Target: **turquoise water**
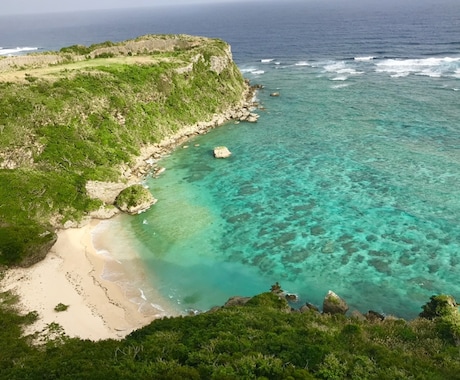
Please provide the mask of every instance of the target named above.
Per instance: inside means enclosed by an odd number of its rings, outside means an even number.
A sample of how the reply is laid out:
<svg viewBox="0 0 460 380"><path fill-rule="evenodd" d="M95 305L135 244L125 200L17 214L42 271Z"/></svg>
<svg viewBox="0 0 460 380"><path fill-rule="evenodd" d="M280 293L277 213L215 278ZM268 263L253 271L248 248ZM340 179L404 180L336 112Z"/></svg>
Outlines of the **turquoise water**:
<svg viewBox="0 0 460 380"><path fill-rule="evenodd" d="M460 299L460 98L460 3L456 0L327 2L287 1L279 2L258 2L180 5L180 11L174 6L43 15L0 16L1 54L29 49L52 50L75 44L88 45L108 40L119 41L151 33L184 33L221 38L231 44L234 58L247 78L266 87L257 95L266 110L261 110L258 124L232 123L197 138L160 163L168 169L160 178L146 181L159 202L149 212L135 217L121 217L104 225L104 248L116 256L137 278L127 288L139 289L141 307L153 303L166 311L203 310L223 302L232 295L249 295L268 290L275 280L302 299L320 305L329 288L345 298L351 307L413 318L433 293L450 293ZM215 145L227 145L234 155L228 160L215 160L211 153ZM134 252L139 252L148 271L140 271ZM282 93L278 99L268 96L273 90Z"/></svg>
<svg viewBox="0 0 460 380"><path fill-rule="evenodd" d="M417 75L429 62L398 62L400 71L410 64L413 69L408 74L394 71L396 62L367 60L283 63L269 60L241 68L253 83L263 83L265 88L257 94L263 109L258 124L231 123L190 141L160 162L167 170L157 179L149 178L146 183L159 201L149 212L124 220L151 274L150 283L179 310L204 310L224 302L232 295L249 295L268 290L276 280L287 290L298 294L301 300L321 305L324 296L330 288L346 299L351 307L363 311L370 309L405 317L414 317L433 293L447 293L460 296L460 226L460 136L457 80L458 60L445 69L441 59L430 70L441 75ZM217 160L212 157L212 148L224 144L233 152L230 159ZM268 96L272 91L280 91L280 98ZM391 65L391 70L383 70L385 65Z"/></svg>

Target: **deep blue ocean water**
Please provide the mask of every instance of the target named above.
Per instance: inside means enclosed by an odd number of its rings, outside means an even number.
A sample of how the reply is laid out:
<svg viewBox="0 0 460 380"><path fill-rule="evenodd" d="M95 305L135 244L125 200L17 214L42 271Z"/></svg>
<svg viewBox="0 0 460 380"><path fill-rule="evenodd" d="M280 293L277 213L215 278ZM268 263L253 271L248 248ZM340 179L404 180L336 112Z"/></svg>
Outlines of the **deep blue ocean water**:
<svg viewBox="0 0 460 380"><path fill-rule="evenodd" d="M49 51L77 43L89 44L107 40L117 41L150 33L184 33L222 38L231 44L234 58L246 78L265 87L256 95L262 107L258 124L231 123L194 139L159 163L167 169L159 178L145 181L159 202L149 211L136 217L121 217L102 226L110 236L103 247L122 260L128 249L137 251L149 273L141 285L146 303L167 304L179 311L204 310L223 302L232 295L251 295L268 290L275 281L304 300L320 305L329 288L345 298L351 307L363 311L371 310L413 318L433 293L448 293L460 298L460 4L457 0L421 1L351 4L344 2L271 2L159 8L85 13L0 17L0 44L5 54L25 47ZM211 148L225 144L233 153L228 160L214 160ZM164 299L150 299L149 286L158 290ZM269 97L276 90L280 97Z"/></svg>

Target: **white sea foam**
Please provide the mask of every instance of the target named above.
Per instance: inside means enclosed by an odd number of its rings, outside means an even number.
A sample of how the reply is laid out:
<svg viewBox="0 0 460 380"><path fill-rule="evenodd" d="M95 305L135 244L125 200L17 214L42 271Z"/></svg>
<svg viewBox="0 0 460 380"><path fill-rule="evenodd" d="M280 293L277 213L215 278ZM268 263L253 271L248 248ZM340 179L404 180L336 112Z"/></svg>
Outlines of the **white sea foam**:
<svg viewBox="0 0 460 380"><path fill-rule="evenodd" d="M95 249L95 250L97 254L102 256L111 257L111 255L109 251L105 249Z"/></svg>
<svg viewBox="0 0 460 380"><path fill-rule="evenodd" d="M245 68L240 68L240 71L243 73L250 73L256 70L257 70L257 68L249 67Z"/></svg>
<svg viewBox="0 0 460 380"><path fill-rule="evenodd" d="M354 60L357 61L371 61L375 59L377 57L371 56L363 56L359 57L354 57Z"/></svg>
<svg viewBox="0 0 460 380"><path fill-rule="evenodd" d="M151 303L151 306L156 309L162 312L165 312L164 308L157 304L153 303Z"/></svg>
<svg viewBox="0 0 460 380"><path fill-rule="evenodd" d="M329 63L324 66L324 71L337 74L340 76L336 78L342 78L347 76L348 75L355 75L364 74L364 72L362 71L358 71L354 68L349 66L346 62L342 61L340 62L335 62ZM337 80L345 80L343 79L334 79Z"/></svg>
<svg viewBox="0 0 460 380"><path fill-rule="evenodd" d="M416 75L427 76L435 78L438 78L442 76L442 74L440 72L427 69L426 70L422 70L420 73L416 73Z"/></svg>
<svg viewBox="0 0 460 380"><path fill-rule="evenodd" d="M265 63L269 63L275 60L273 59L261 59L260 62Z"/></svg>
<svg viewBox="0 0 460 380"><path fill-rule="evenodd" d="M344 69L346 66L345 62L341 61L342 62L330 62L324 66L324 69L328 72L336 72L336 73L340 70Z"/></svg>
<svg viewBox="0 0 460 380"><path fill-rule="evenodd" d="M411 73L407 72L401 72L403 73L398 73L390 75L393 78L405 77L409 75Z"/></svg>
<svg viewBox="0 0 460 380"><path fill-rule="evenodd" d="M242 73L246 73L256 75L260 75L265 73L265 71L257 68L251 67L247 68L240 69Z"/></svg>
<svg viewBox="0 0 460 380"><path fill-rule="evenodd" d="M343 83L345 84L340 84L331 86L332 89L339 89L347 87L351 84L348 83Z"/></svg>
<svg viewBox="0 0 460 380"><path fill-rule="evenodd" d="M432 77L437 78L445 76L455 76L459 69L460 62L460 58L450 58L452 57L437 58L416 59L389 59L376 63L376 72L383 73L387 73L391 75L391 77L404 77L412 74Z"/></svg>
<svg viewBox="0 0 460 380"><path fill-rule="evenodd" d="M301 61L294 64L296 66L311 66L308 62L304 61Z"/></svg>
<svg viewBox="0 0 460 380"><path fill-rule="evenodd" d="M344 75L342 76L335 77L330 80L334 81L345 81L349 78L348 77Z"/></svg>
<svg viewBox="0 0 460 380"><path fill-rule="evenodd" d="M144 289L139 288L138 289L140 293L140 296L145 302L147 299L143 290Z"/></svg>
<svg viewBox="0 0 460 380"><path fill-rule="evenodd" d="M39 49L36 47L17 47L15 48L0 48L0 55L4 56L5 55L18 55L19 53L23 53L33 51L35 51Z"/></svg>

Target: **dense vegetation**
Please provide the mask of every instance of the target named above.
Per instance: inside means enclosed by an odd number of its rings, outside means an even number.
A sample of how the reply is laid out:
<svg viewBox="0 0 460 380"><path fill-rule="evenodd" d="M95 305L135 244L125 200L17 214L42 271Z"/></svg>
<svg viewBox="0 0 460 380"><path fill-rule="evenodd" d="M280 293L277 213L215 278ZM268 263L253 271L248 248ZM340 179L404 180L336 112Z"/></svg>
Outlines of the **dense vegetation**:
<svg viewBox="0 0 460 380"><path fill-rule="evenodd" d="M66 60L56 66L16 68L23 79L18 81L7 72L0 75L0 265L27 264L43 257L29 258L36 252L45 250L55 239L53 228L69 221L77 221L90 211L101 207L101 202L88 197L85 187L88 180L112 181L120 180L120 164L130 162L142 146L158 142L183 126L204 120L240 101L245 83L240 72L231 59L221 73L210 69L214 57L228 58L228 45L221 41L185 36L149 36L117 44L107 42L89 47L77 46L65 48L59 53ZM134 42L146 44L141 50L138 44L135 51L126 51L126 46L134 46ZM152 40L171 48L164 50L152 47Z"/></svg>
<svg viewBox="0 0 460 380"><path fill-rule="evenodd" d="M134 332L122 341L111 340L95 342L67 338L59 334L59 326L49 326L48 334L42 335L43 344L39 346L30 345L31 337L21 337L21 326L31 322L36 317L33 313L21 317L14 313L14 298L9 294L1 294L0 325L10 327L0 329L0 378L9 379L251 379L428 379L458 379L460 371L459 350L460 337L458 327L460 319L456 305L445 301L451 298L444 296L433 297L424 308L425 317L409 321L393 318L367 319L360 315L350 316L321 314L313 310L303 313L290 311L285 300L272 293L265 293L252 298L245 306L226 307L195 316L162 319Z"/></svg>

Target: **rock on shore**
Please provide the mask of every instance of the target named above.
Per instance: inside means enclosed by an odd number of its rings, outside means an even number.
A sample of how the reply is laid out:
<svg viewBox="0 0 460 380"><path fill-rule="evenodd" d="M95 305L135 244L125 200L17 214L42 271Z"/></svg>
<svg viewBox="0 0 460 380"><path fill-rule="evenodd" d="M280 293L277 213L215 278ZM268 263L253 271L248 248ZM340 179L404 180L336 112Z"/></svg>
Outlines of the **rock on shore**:
<svg viewBox="0 0 460 380"><path fill-rule="evenodd" d="M141 185L134 185L127 188L120 192L115 201L115 205L122 211L132 215L140 213L146 210L157 201L148 190Z"/></svg>
<svg viewBox="0 0 460 380"><path fill-rule="evenodd" d="M349 308L346 302L340 297L335 293L333 291L329 290L329 291L325 298L324 297L323 306L323 313L336 314L345 314L348 310Z"/></svg>

